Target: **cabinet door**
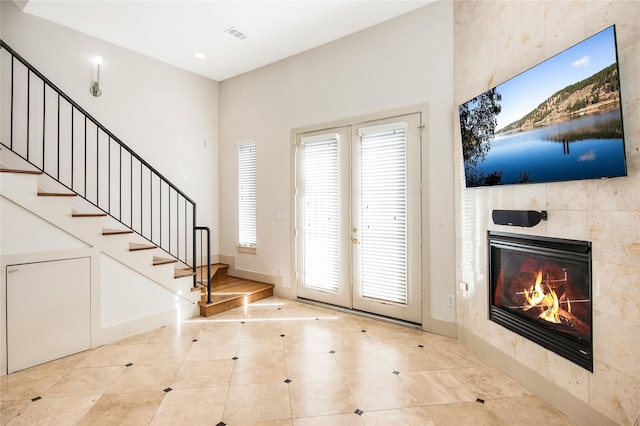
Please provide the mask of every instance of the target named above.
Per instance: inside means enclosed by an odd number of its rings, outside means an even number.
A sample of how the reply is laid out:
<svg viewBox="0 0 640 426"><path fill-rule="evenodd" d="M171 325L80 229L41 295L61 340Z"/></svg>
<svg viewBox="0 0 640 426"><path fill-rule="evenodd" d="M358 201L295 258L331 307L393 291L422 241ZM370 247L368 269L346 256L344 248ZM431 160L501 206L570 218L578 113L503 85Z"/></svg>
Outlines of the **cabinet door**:
<svg viewBox="0 0 640 426"><path fill-rule="evenodd" d="M8 374L20 370L89 349L91 324L90 319L91 257L87 257L7 266L7 350Z"/></svg>

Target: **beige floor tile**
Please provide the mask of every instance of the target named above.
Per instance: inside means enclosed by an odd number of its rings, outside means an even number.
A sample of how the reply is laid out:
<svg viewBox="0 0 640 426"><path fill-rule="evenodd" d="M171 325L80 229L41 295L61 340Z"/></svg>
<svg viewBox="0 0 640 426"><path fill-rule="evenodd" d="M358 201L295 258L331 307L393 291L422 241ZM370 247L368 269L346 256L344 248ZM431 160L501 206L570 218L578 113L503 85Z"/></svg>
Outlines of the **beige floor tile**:
<svg viewBox="0 0 640 426"><path fill-rule="evenodd" d="M198 388L210 387L224 385L229 385L234 362L232 359L220 360L196 361L186 362L182 364L170 386L173 389Z"/></svg>
<svg viewBox="0 0 640 426"><path fill-rule="evenodd" d="M402 382L398 376L391 373L386 374L362 376L351 376L347 378L347 383L350 389L352 397L356 403L358 409L365 411L370 411L390 409L414 407L419 406L419 402L411 393L406 385Z"/></svg>
<svg viewBox="0 0 640 426"><path fill-rule="evenodd" d="M18 426L25 425L29 426L38 425L53 425L57 426L76 425L89 410L100 396L84 396L82 397L44 398L33 402L24 410L20 416L14 418L10 423L11 426Z"/></svg>
<svg viewBox="0 0 640 426"><path fill-rule="evenodd" d="M197 341L200 343L211 344L219 342L236 342L240 337L242 326L241 322L209 322L207 323L203 323L200 327L200 331L196 336Z"/></svg>
<svg viewBox="0 0 640 426"><path fill-rule="evenodd" d="M230 385L224 412L223 421L230 425L243 422L245 423L272 420L285 420L291 418L291 412L288 385L284 383L270 383L266 384Z"/></svg>
<svg viewBox="0 0 640 426"><path fill-rule="evenodd" d="M113 366L109 367L77 368L70 371L41 395L46 398L61 397L77 397L89 395L101 395L111 386L127 367L121 366Z"/></svg>
<svg viewBox="0 0 640 426"><path fill-rule="evenodd" d="M122 344L117 345L106 345L92 350L90 354L79 363L76 367L92 367L115 366L122 366L131 363L136 363L150 355L144 353L146 344L127 345Z"/></svg>
<svg viewBox="0 0 640 426"><path fill-rule="evenodd" d="M34 367L28 370L35 371L42 369L53 369L62 370L66 369L69 370L76 367L86 358L93 352L88 350L79 353L68 356L39 365Z"/></svg>
<svg viewBox="0 0 640 426"><path fill-rule="evenodd" d="M152 330L142 333L132 336L113 342L112 345L118 345L122 344L126 345L145 344L149 343L157 334L161 329L160 328Z"/></svg>
<svg viewBox="0 0 640 426"><path fill-rule="evenodd" d="M532 419L544 419L544 424L551 426L571 426L576 424L572 420L557 410L551 407L539 397L533 396L518 397L488 400L485 403L486 407L493 412L506 423L512 426L526 426L532 424Z"/></svg>
<svg viewBox="0 0 640 426"><path fill-rule="evenodd" d="M310 335L298 335L290 336L286 335L283 341L284 345L285 354L312 354L329 353L332 349L333 345L331 341L331 337L330 333L323 331L320 335L316 332Z"/></svg>
<svg viewBox="0 0 640 426"><path fill-rule="evenodd" d="M194 322L184 321L179 323L168 325L157 330L157 331L151 338L148 343L158 342L175 341L187 342L196 338L201 329L200 325Z"/></svg>
<svg viewBox="0 0 640 426"><path fill-rule="evenodd" d="M146 425L150 422L159 406L165 396L165 392L161 391L147 392L103 395L92 407L82 419L78 426L107 426L111 425L128 426Z"/></svg>
<svg viewBox="0 0 640 426"><path fill-rule="evenodd" d="M269 337L267 336L275 337L280 336L283 332L281 322L268 320L266 321L247 321L242 324L240 339L254 338Z"/></svg>
<svg viewBox="0 0 640 426"><path fill-rule="evenodd" d="M105 393L109 394L116 393L148 392L159 391L163 390L169 387L171 383L175 378L178 371L182 363L175 361L165 361L151 364L135 364L126 368L114 383L108 389Z"/></svg>
<svg viewBox="0 0 640 426"><path fill-rule="evenodd" d="M27 399L22 400L0 401L0 425L6 425L17 416L21 414L32 402L31 400Z"/></svg>
<svg viewBox="0 0 640 426"><path fill-rule="evenodd" d="M237 356L240 357L253 356L278 353L276 354L284 354L284 348L283 337L278 335L276 336L271 336L248 338L241 338L239 341L237 351Z"/></svg>
<svg viewBox="0 0 640 426"><path fill-rule="evenodd" d="M329 380L342 381L343 378L334 355L327 352L316 354L294 354L286 356L286 362L287 378L292 380L309 381L318 380L322 381Z"/></svg>
<svg viewBox="0 0 640 426"><path fill-rule="evenodd" d="M407 327L398 326L394 326L394 328L382 329L375 329L367 332L372 342L382 347L392 347L411 346L426 345L426 340L425 333L419 330L415 330Z"/></svg>
<svg viewBox="0 0 640 426"><path fill-rule="evenodd" d="M530 395L532 393L495 367L487 365L482 367L464 368L451 370L453 374L471 390L478 398L485 399L504 398Z"/></svg>
<svg viewBox="0 0 640 426"><path fill-rule="evenodd" d="M351 396L349 388L343 381L339 381L328 379L323 381L309 381L293 380L289 385L289 389L292 414L294 418L310 417L352 413L357 409L356 405Z"/></svg>
<svg viewBox="0 0 640 426"><path fill-rule="evenodd" d="M432 351L435 353L439 354L438 360L444 368L453 368L476 367L486 366L489 364L472 351L459 342L451 339L443 339L425 345L425 349Z"/></svg>
<svg viewBox="0 0 640 426"><path fill-rule="evenodd" d="M155 342L149 343L145 346L144 351L147 356L139 360L138 363L166 361L181 361L185 360L192 347L195 343L191 341L185 342L177 341L167 341L163 342Z"/></svg>
<svg viewBox="0 0 640 426"><path fill-rule="evenodd" d="M196 426L201 425L205 426L218 424L222 419L228 388L228 386L217 386L217 387L193 389L174 390L166 394L150 424L152 426L169 425L167 426L180 425ZM193 407L190 409L185 409L185 407Z"/></svg>
<svg viewBox="0 0 640 426"><path fill-rule="evenodd" d="M207 342L199 340L194 343L184 361L222 360L220 359L231 359L237 354L238 340L236 339L230 341L221 339L216 342L212 341Z"/></svg>
<svg viewBox="0 0 640 426"><path fill-rule="evenodd" d="M284 334L288 337L314 337L320 339L325 338L331 334L329 331L324 328L319 319L317 320L312 317L311 319L303 319L285 320L281 321L282 334Z"/></svg>
<svg viewBox="0 0 640 426"><path fill-rule="evenodd" d="M40 369L32 368L0 377L0 401L31 399L40 396L69 371L65 369L61 370L55 369Z"/></svg>
<svg viewBox="0 0 640 426"><path fill-rule="evenodd" d="M361 417L356 414L352 413L348 414L325 416L295 419L293 421L293 426L363 426L364 423Z"/></svg>
<svg viewBox="0 0 640 426"><path fill-rule="evenodd" d="M415 407L411 408L388 410L372 411L364 412L362 416L365 426L385 426L392 425L415 426L434 426L436 425L431 419L425 410L421 407Z"/></svg>
<svg viewBox="0 0 640 426"><path fill-rule="evenodd" d="M510 425L502 420L492 411L483 404L476 402L467 402L469 403L448 404L423 407L437 426L450 426L471 425L478 426L482 425L491 426L495 426ZM538 424L535 420L532 424Z"/></svg>
<svg viewBox="0 0 640 426"><path fill-rule="evenodd" d="M477 396L469 389L465 382L461 381L451 370L436 370L434 371L424 371L412 373L403 373L399 375L400 379L404 382L410 391L417 399L421 405L434 405L476 401Z"/></svg>
<svg viewBox="0 0 640 426"><path fill-rule="evenodd" d="M354 331L350 332L341 332L333 333L330 339L330 343L333 350L337 352L352 351L358 351L377 352L377 350L369 338L368 334L360 331Z"/></svg>
<svg viewBox="0 0 640 426"><path fill-rule="evenodd" d="M287 373L284 354L268 354L254 357L241 357L234 362L232 373L230 381L231 385L270 383L282 383L287 377Z"/></svg>
<svg viewBox="0 0 640 426"><path fill-rule="evenodd" d="M350 376L367 375L371 374L378 375L388 373L392 373L394 370L388 362L377 351L373 350L365 351L356 351L336 352L334 356L342 374L345 376Z"/></svg>
<svg viewBox="0 0 640 426"><path fill-rule="evenodd" d="M292 423L293 424L291 419L283 419L281 420L263 421L244 423L245 422L239 423L235 423L232 425L228 425L231 426L292 426Z"/></svg>
<svg viewBox="0 0 640 426"><path fill-rule="evenodd" d="M328 330L332 332L355 332L363 330L356 320L350 315L340 314L335 317L337 318L323 319L320 320L322 325Z"/></svg>
<svg viewBox="0 0 640 426"><path fill-rule="evenodd" d="M410 372L426 371L447 368L452 362L448 360L449 355L443 355L436 351L416 346L408 346L390 347L386 346L378 349L382 356L395 371L399 371L403 373Z"/></svg>

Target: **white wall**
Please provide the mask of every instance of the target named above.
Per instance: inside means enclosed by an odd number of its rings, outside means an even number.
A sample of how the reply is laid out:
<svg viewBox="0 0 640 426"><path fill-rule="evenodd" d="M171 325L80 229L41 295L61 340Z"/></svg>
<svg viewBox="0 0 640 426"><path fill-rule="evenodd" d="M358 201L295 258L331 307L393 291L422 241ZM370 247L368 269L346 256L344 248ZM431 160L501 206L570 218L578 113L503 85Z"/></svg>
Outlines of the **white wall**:
<svg viewBox="0 0 640 426"><path fill-rule="evenodd" d="M1 34L2 39L107 128L196 202L198 206L198 224L211 227L213 231L212 245L214 254L218 252L218 171L218 83L205 78L135 53L81 33L21 12L11 1L2 1ZM102 97L93 97L89 92L94 70L93 60L96 55L102 56L104 61L101 70Z"/></svg>
<svg viewBox="0 0 640 426"><path fill-rule="evenodd" d="M457 278L470 283L469 291L458 291L458 335L461 340L490 356L491 361L575 419L578 424L608 424L637 425L640 414L640 313L638 302L640 287L640 20L640 3L617 1L608 2L574 1L487 2L457 1L455 5L455 101L461 103L504 81L613 24L616 28L628 176L618 178L465 189L460 134L456 123L456 211L459 222L456 230L457 252ZM592 241L593 311L593 340L594 372L590 372L488 320L487 246L486 233L487 229L552 237ZM548 210L548 220L532 228L518 228L494 225L491 220L491 209Z"/></svg>
<svg viewBox="0 0 640 426"><path fill-rule="evenodd" d="M220 255L235 257L236 268L276 275L279 268L282 272L282 282L275 291L282 296L296 297L291 252L292 248L291 221L294 213L291 209L291 129L425 103L429 104L428 134L426 138L429 162L422 167L427 180L423 215L429 228L422 233L430 236L423 260L423 281L427 280L431 291L423 296L424 313L430 310L432 319L446 323L455 322L455 310L446 306L447 294L454 294L454 229L452 120L453 90L453 8L452 2L439 2L329 44L240 76L221 82L220 87L220 217L221 224ZM236 142L253 137L257 143L257 162L258 254L237 254L237 165ZM282 222L276 219L277 212L284 212L286 220ZM445 226L441 228L437 226L439 216L444 216Z"/></svg>

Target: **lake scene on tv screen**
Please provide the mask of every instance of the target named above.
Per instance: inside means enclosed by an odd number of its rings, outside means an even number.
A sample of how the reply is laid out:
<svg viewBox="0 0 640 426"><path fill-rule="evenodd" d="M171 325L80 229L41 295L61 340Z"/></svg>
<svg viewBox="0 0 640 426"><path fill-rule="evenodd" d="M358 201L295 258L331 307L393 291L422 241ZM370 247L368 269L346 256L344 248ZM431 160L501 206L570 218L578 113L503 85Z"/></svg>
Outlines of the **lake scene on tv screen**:
<svg viewBox="0 0 640 426"><path fill-rule="evenodd" d="M466 187L527 183L533 183L626 176L626 165L615 36L615 27L612 26L532 68L459 106Z"/></svg>

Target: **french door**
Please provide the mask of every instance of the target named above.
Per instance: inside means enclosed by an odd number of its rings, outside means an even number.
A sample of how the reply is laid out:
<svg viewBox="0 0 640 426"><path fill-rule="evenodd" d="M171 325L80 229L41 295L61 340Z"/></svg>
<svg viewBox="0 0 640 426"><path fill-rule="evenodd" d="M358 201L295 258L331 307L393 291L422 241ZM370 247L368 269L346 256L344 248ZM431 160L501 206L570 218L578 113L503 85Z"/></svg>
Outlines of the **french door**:
<svg viewBox="0 0 640 426"><path fill-rule="evenodd" d="M421 291L420 268L421 237L420 220L420 113L297 135L296 144L296 200L297 290L300 297L414 322L421 323Z"/></svg>

